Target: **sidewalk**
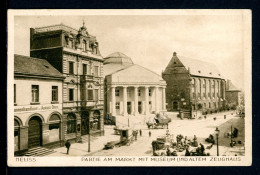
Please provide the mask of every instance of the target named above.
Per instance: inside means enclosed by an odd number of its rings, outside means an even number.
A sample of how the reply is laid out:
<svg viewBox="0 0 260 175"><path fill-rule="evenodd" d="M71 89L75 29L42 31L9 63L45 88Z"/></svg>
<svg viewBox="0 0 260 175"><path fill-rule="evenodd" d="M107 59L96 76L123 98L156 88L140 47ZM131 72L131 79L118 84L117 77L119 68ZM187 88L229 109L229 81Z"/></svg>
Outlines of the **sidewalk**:
<svg viewBox="0 0 260 175"><path fill-rule="evenodd" d="M91 140L90 144L91 152L88 152L88 142L82 143L73 143L70 148L69 155L66 154L67 150L65 146L63 147L57 148L53 150L56 152L47 156L87 156L88 154L92 154L95 152L97 152L103 149L105 144L109 141L115 141L120 139L119 135L114 135L114 126L106 126L105 124L105 135L103 136L95 136L97 137L92 136L91 135ZM94 139L92 138L94 137Z"/></svg>

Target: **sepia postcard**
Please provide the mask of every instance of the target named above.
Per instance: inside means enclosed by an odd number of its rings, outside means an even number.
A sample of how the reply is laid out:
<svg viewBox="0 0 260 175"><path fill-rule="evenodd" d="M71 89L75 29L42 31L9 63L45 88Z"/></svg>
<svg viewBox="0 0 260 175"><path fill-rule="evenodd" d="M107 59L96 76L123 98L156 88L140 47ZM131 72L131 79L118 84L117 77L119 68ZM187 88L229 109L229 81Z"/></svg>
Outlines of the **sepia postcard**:
<svg viewBox="0 0 260 175"><path fill-rule="evenodd" d="M99 166L250 166L252 162L252 79L251 11L246 9L234 10L176 10L164 9L142 10L84 10L8 10L8 129L8 167L72 166L84 167Z"/></svg>

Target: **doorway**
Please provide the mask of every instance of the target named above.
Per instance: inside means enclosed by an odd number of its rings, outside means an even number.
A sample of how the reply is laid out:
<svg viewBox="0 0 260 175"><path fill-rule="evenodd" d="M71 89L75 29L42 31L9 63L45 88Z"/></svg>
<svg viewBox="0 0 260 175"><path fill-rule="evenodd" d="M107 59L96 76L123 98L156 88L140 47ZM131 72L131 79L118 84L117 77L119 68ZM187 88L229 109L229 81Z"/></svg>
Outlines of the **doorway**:
<svg viewBox="0 0 260 175"><path fill-rule="evenodd" d="M28 133L28 148L30 148L40 146L42 145L42 123L41 119L37 116L33 116L29 121L28 126L29 124Z"/></svg>
<svg viewBox="0 0 260 175"><path fill-rule="evenodd" d="M131 107L131 102L127 102L127 113L130 114L131 114L131 110L132 112Z"/></svg>
<svg viewBox="0 0 260 175"><path fill-rule="evenodd" d="M140 100L138 103L138 110L139 114L142 114L142 102Z"/></svg>
<svg viewBox="0 0 260 175"><path fill-rule="evenodd" d="M177 101L173 101L173 111L178 111L178 102Z"/></svg>

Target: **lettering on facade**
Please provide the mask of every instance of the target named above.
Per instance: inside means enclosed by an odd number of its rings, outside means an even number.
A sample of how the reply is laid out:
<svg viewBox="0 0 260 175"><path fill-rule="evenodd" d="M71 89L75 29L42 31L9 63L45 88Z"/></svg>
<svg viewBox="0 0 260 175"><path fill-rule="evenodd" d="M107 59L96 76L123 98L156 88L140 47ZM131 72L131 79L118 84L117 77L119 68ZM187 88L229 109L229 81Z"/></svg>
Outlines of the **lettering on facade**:
<svg viewBox="0 0 260 175"><path fill-rule="evenodd" d="M19 112L30 111L45 110L55 109L59 109L59 106L57 105L49 105L45 106L43 105L41 106L34 106L26 107L18 108L14 109L14 112Z"/></svg>

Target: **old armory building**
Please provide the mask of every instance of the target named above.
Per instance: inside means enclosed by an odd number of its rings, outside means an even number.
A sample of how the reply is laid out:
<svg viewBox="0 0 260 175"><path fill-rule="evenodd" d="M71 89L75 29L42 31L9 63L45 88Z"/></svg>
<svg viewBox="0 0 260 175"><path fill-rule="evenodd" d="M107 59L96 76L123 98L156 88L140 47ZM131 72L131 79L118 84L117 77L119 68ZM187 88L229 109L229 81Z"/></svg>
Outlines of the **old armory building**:
<svg viewBox="0 0 260 175"><path fill-rule="evenodd" d="M19 154L33 147L53 145L60 145L60 141L64 139L64 132L66 125L62 116L62 84L63 78L62 74L45 60L41 59L27 57L19 55L14 55L14 148L15 154Z"/></svg>
<svg viewBox="0 0 260 175"><path fill-rule="evenodd" d="M225 80L221 76L221 74L218 70L213 64L198 60L194 59L186 58L182 56L179 56L174 52L172 57L166 68L162 74L163 79L166 81L167 85L166 90L166 94L167 110L170 111L200 111L204 113L208 113L217 111L222 109L225 105Z"/></svg>
<svg viewBox="0 0 260 175"><path fill-rule="evenodd" d="M83 136L89 133L92 135L104 135L103 118L103 59L100 53L98 43L95 36L89 34L83 22L83 26L78 30L62 24L44 27L30 29L30 56L38 58L45 59L65 77L62 88L63 104L63 119L67 122L64 134L65 139L70 139L78 141Z"/></svg>

